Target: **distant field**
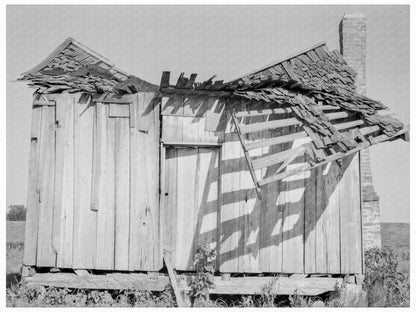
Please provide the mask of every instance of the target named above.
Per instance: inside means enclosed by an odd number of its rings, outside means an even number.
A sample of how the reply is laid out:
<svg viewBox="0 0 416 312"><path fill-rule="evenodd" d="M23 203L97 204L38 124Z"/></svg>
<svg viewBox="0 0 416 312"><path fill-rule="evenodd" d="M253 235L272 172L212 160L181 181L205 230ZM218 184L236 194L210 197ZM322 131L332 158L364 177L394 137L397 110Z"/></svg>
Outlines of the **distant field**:
<svg viewBox="0 0 416 312"><path fill-rule="evenodd" d="M25 228L25 221L7 221L6 228L6 237L7 243L22 243L24 242Z"/></svg>
<svg viewBox="0 0 416 312"><path fill-rule="evenodd" d="M398 270L403 273L409 274L410 266L410 223L382 223L381 229L382 241L382 246L389 247L397 253L399 260Z"/></svg>

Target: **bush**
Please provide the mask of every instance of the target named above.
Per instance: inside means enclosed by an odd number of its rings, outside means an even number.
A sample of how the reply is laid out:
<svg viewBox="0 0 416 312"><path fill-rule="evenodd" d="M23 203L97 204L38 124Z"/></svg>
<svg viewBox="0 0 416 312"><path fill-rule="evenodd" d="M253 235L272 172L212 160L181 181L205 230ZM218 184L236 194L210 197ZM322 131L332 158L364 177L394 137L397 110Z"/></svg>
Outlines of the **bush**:
<svg viewBox="0 0 416 312"><path fill-rule="evenodd" d="M408 307L410 303L410 290L409 277L397 271L398 263L397 255L390 249L386 247L380 248L374 247L365 251L365 264L366 270L364 284L364 289L367 291L368 295L369 306L376 307Z"/></svg>
<svg viewBox="0 0 416 312"><path fill-rule="evenodd" d="M6 220L9 221L25 221L26 219L26 209L24 205L10 205L8 208L6 216Z"/></svg>

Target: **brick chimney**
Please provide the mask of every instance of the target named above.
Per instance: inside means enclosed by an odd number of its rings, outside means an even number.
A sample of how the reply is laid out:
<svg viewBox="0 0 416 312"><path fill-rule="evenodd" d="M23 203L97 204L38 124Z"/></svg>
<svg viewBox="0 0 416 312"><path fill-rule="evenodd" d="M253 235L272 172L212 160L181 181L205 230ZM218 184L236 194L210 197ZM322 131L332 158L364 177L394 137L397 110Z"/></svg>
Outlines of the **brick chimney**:
<svg viewBox="0 0 416 312"><path fill-rule="evenodd" d="M340 51L348 65L354 69L357 73L356 82L357 92L366 95L366 19L364 15L359 13L345 13L339 25L340 43ZM381 246L380 210L379 205L379 199L374 189L372 181L372 176L370 162L370 151L367 149L360 152L361 189L362 191L362 215L363 237L364 250L374 246Z"/></svg>

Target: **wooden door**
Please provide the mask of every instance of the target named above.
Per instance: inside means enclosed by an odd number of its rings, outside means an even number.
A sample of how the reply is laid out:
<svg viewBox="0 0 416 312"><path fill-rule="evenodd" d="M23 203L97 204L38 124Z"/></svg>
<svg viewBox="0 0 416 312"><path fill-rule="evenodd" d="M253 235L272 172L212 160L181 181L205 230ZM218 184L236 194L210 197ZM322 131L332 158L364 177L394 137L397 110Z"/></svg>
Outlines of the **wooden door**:
<svg viewBox="0 0 416 312"><path fill-rule="evenodd" d="M164 196L164 207L163 244L164 248L173 251L174 267L179 270L194 270L193 257L198 246L209 245L212 249L217 248L217 241L219 198L219 149L202 147L192 148L168 147L166 151L165 164L164 190L162 196Z"/></svg>

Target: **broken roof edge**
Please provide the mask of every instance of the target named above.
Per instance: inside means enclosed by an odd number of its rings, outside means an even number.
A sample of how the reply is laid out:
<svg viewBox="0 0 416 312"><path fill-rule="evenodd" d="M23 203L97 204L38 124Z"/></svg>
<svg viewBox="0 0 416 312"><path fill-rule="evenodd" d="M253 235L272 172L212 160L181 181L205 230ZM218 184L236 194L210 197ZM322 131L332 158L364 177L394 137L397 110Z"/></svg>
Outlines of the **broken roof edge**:
<svg viewBox="0 0 416 312"><path fill-rule="evenodd" d="M294 53L290 54L285 57L281 58L276 61L272 62L268 64L243 75L242 75L227 82L225 83L231 84L243 78L244 77L256 74L269 68L289 60L307 52L313 50L317 48L325 45L326 47L326 41L322 41L308 48L305 48Z"/></svg>
<svg viewBox="0 0 416 312"><path fill-rule="evenodd" d="M71 37L69 37L61 44L50 54L42 61L37 65L31 69L21 74L21 76L28 75L32 75L46 66L61 52L67 48L71 43L85 52L85 53L89 54L93 57L106 64L114 70L128 77L130 74L118 68L107 58L94 51L77 41Z"/></svg>

